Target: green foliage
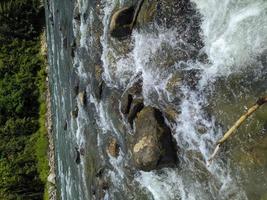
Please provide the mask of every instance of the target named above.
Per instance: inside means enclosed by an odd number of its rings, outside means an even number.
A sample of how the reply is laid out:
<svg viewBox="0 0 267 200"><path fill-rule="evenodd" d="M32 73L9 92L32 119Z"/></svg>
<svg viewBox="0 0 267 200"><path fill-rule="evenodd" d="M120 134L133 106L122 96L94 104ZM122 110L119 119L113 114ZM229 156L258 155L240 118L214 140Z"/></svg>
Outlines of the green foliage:
<svg viewBox="0 0 267 200"><path fill-rule="evenodd" d="M44 59L39 55L40 47L40 41L39 37L44 17L42 8L39 0L6 0L0 2L0 82L0 180L0 199L7 200L20 199L27 200L42 199L48 173L48 167L47 152L48 142L46 137L45 120L45 98L43 95L45 92L45 82Z"/></svg>
<svg viewBox="0 0 267 200"><path fill-rule="evenodd" d="M0 4L0 19L1 23L0 30L0 37L10 40L15 38L31 40L39 35L40 29L42 27L44 18L43 19L44 10L40 8L40 2L42 1L36 0L3 0Z"/></svg>

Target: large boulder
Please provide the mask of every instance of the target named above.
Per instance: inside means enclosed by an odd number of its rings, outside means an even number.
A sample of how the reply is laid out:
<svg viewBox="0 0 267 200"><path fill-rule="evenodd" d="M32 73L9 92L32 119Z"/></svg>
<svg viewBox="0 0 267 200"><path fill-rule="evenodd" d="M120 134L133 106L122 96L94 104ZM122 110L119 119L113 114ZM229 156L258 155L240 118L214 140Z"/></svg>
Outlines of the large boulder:
<svg viewBox="0 0 267 200"><path fill-rule="evenodd" d="M114 13L111 18L110 25L109 24L110 32L111 36L119 39L124 38L130 35L134 26L141 7L143 3L144 0L138 0L136 4L132 6L126 7L121 8L115 12Z"/></svg>
<svg viewBox="0 0 267 200"><path fill-rule="evenodd" d="M122 38L127 36L131 34L132 30L133 21L135 10L134 6L130 6L132 7L125 7L118 10L113 14L110 23L110 35L113 37L118 38Z"/></svg>
<svg viewBox="0 0 267 200"><path fill-rule="evenodd" d="M137 114L137 118L135 120L135 138L132 151L134 164L136 168L145 171L149 171L157 168L174 166L176 162L176 151L174 143L172 139L171 132L170 130L164 122L164 119L160 111L152 107L148 106L143 109Z"/></svg>

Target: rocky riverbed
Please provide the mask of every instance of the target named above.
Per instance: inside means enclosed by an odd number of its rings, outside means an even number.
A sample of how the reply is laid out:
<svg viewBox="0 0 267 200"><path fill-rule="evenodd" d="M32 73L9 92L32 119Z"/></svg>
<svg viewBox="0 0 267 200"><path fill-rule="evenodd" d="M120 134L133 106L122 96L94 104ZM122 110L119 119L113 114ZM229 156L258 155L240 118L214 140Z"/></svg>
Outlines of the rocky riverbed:
<svg viewBox="0 0 267 200"><path fill-rule="evenodd" d="M251 0L244 3L231 1L224 3L214 0L190 1L186 0L174 1L165 0L159 1L148 0L128 1L100 1L79 0L67 1L46 1L49 62L50 66L49 79L51 94L52 129L55 148L56 183L61 199L169 199L264 199L266 184L256 186L251 183L266 183L265 178L259 174L266 174L266 161L259 156L265 152L265 146L258 143L265 138L266 111L263 111L249 122L225 148L213 164L208 167L206 163L218 139L232 122L241 114L244 107L266 92L266 49L266 27L258 25L266 23L266 19L260 15L266 12L267 5L259 0L254 4ZM258 178L253 179L251 171L240 164L249 157L240 156L245 150L250 145L251 155L263 165L253 164ZM257 38L257 43L251 42L252 34ZM223 6L218 15L214 12L218 7ZM263 146L260 151L255 145ZM254 185L254 190L247 189Z"/></svg>

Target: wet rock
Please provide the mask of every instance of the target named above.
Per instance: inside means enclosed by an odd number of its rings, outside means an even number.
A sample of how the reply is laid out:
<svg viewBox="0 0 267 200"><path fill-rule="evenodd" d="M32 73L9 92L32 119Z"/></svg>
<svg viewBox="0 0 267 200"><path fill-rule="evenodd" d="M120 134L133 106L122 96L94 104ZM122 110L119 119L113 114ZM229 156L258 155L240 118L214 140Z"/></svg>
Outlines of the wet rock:
<svg viewBox="0 0 267 200"><path fill-rule="evenodd" d="M81 91L78 95L78 98L82 106L86 106L87 101L86 97L86 93L84 90L82 93Z"/></svg>
<svg viewBox="0 0 267 200"><path fill-rule="evenodd" d="M139 79L131 85L123 94L121 98L121 112L124 114L128 114L130 110L133 99L134 98L141 98L142 88L142 81L143 80Z"/></svg>
<svg viewBox="0 0 267 200"><path fill-rule="evenodd" d="M107 147L107 153L113 157L117 157L119 154L119 146L116 139L115 138L111 138Z"/></svg>
<svg viewBox="0 0 267 200"><path fill-rule="evenodd" d="M172 27L176 28L177 33L176 37L178 42L180 39L184 42L179 44L179 49L177 48L172 51L173 52L172 59L167 59L171 61L173 60L177 61L182 60L195 59L199 56L199 52L203 47L203 43L201 39L200 32L200 20L201 18L200 13L198 13L193 3L187 0L172 0L174 1L166 0L157 1L151 0L145 0L141 8L136 21L136 26L144 30L156 32L155 24L159 25L160 27L164 27L168 29Z"/></svg>
<svg viewBox="0 0 267 200"><path fill-rule="evenodd" d="M149 171L157 168L174 166L176 162L176 151L172 139L170 130L164 122L164 119L161 112L154 108L149 106L144 108L137 114L137 118L135 120L136 131L135 136L136 134L136 139L133 146L133 159L135 167L140 170Z"/></svg>
<svg viewBox="0 0 267 200"><path fill-rule="evenodd" d="M73 41L72 39L71 46L71 57L74 58L75 54L76 47L76 43L75 38Z"/></svg>
<svg viewBox="0 0 267 200"><path fill-rule="evenodd" d="M195 89L198 83L201 78L201 74L200 70L194 69L190 70L183 71L183 83L184 85L188 85L191 89Z"/></svg>
<svg viewBox="0 0 267 200"><path fill-rule="evenodd" d="M180 113L171 106L168 106L164 111L164 113L167 119L172 122L174 123L176 120L179 114Z"/></svg>
<svg viewBox="0 0 267 200"><path fill-rule="evenodd" d="M67 130L68 124L67 123L67 119L64 124L64 125L63 129L66 130Z"/></svg>
<svg viewBox="0 0 267 200"><path fill-rule="evenodd" d="M82 146L79 151L80 151L80 155L83 156L85 155L85 150Z"/></svg>
<svg viewBox="0 0 267 200"><path fill-rule="evenodd" d="M208 127L204 124L201 122L197 122L196 125L195 130L196 128L196 130L199 134L203 134L207 133L208 129Z"/></svg>
<svg viewBox="0 0 267 200"><path fill-rule="evenodd" d="M135 11L134 6L130 6L132 7L125 7L120 9L113 14L111 19L110 26L110 33L112 37L119 38L125 37L131 34L132 30L132 26L134 14Z"/></svg>
<svg viewBox="0 0 267 200"><path fill-rule="evenodd" d="M76 164L80 164L81 160L79 149L76 147L75 146L76 156L75 160Z"/></svg>
<svg viewBox="0 0 267 200"><path fill-rule="evenodd" d="M75 118L79 117L78 116L78 110L79 112L78 106L75 106L74 110L71 112L71 116Z"/></svg>
<svg viewBox="0 0 267 200"><path fill-rule="evenodd" d="M176 93L180 91L179 90L182 84L182 77L180 73L173 73L169 79L166 86L166 90L172 93Z"/></svg>
<svg viewBox="0 0 267 200"><path fill-rule="evenodd" d="M95 176L99 178L100 177L102 177L105 169L104 167L100 167L97 171Z"/></svg>
<svg viewBox="0 0 267 200"><path fill-rule="evenodd" d="M79 84L76 84L73 89L75 96L77 96L79 92Z"/></svg>
<svg viewBox="0 0 267 200"><path fill-rule="evenodd" d="M129 113L133 98L131 94L127 93L128 94L124 94L122 97L121 104L121 111L123 114L127 114Z"/></svg>
<svg viewBox="0 0 267 200"><path fill-rule="evenodd" d="M110 25L110 32L111 36L115 38L122 39L130 35L131 33L137 17L141 7L143 3L143 0L139 0L135 6L125 7L118 10L112 15Z"/></svg>
<svg viewBox="0 0 267 200"><path fill-rule="evenodd" d="M63 40L63 47L66 49L68 46L68 41L66 35Z"/></svg>
<svg viewBox="0 0 267 200"><path fill-rule="evenodd" d="M129 122L131 126L133 126L133 122L135 118L136 117L138 112L139 112L143 109L144 105L143 103L143 99L134 99L131 104L130 107L128 117L128 122Z"/></svg>
<svg viewBox="0 0 267 200"><path fill-rule="evenodd" d="M97 198L95 199L104 199L106 193L109 187L109 184L107 180L105 179L99 179L97 182L97 189L95 193Z"/></svg>
<svg viewBox="0 0 267 200"><path fill-rule="evenodd" d="M73 17L77 22L80 22L81 20L81 15L79 11L79 7L77 6L75 6L73 13L74 14Z"/></svg>
<svg viewBox="0 0 267 200"><path fill-rule="evenodd" d="M140 25L142 26L147 24L153 21L154 18L156 14L157 10L157 1L149 0L145 0L143 3L142 8L141 6L140 11L137 18L137 22L140 27Z"/></svg>
<svg viewBox="0 0 267 200"><path fill-rule="evenodd" d="M95 84L95 94L97 99L100 100L102 96L103 89L104 83L102 79L103 67L102 69L101 65L95 65L95 81L96 79Z"/></svg>
<svg viewBox="0 0 267 200"><path fill-rule="evenodd" d="M181 73L179 72L174 72L168 80L167 84L166 85L166 90L168 93L168 100L171 102L177 104L175 105L179 105L181 100L183 96L183 92L181 91L181 87L183 83L183 79Z"/></svg>

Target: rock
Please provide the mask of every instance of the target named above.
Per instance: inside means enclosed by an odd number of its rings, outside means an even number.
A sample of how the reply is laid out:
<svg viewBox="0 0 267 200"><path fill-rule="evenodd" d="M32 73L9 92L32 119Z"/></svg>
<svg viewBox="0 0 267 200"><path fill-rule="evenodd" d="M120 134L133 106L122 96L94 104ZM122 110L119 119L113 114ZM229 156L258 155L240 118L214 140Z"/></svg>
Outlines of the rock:
<svg viewBox="0 0 267 200"><path fill-rule="evenodd" d="M141 98L142 88L142 81L143 80L139 79L131 85L123 94L121 98L121 104L120 108L122 113L124 114L128 114L130 110L132 102L134 97Z"/></svg>
<svg viewBox="0 0 267 200"><path fill-rule="evenodd" d="M142 26L147 24L153 21L154 18L156 14L157 8L157 1L149 0L145 0L141 8L137 18L137 22L139 26Z"/></svg>
<svg viewBox="0 0 267 200"><path fill-rule="evenodd" d="M75 160L76 164L80 164L81 160L79 149L76 147L75 146L76 156Z"/></svg>
<svg viewBox="0 0 267 200"><path fill-rule="evenodd" d="M85 155L85 149L86 148L82 147L80 149L80 155L83 156Z"/></svg>
<svg viewBox="0 0 267 200"><path fill-rule="evenodd" d="M143 109L144 105L143 103L143 99L134 99L131 104L130 107L128 117L128 122L129 122L131 126L133 126L133 122L135 118L136 117L138 112L139 112Z"/></svg>
<svg viewBox="0 0 267 200"><path fill-rule="evenodd" d="M73 17L76 21L80 23L81 19L81 15L79 11L79 7L77 6L75 6L73 12Z"/></svg>
<svg viewBox="0 0 267 200"><path fill-rule="evenodd" d="M73 91L76 97L78 95L79 91L79 84L77 82L73 89Z"/></svg>
<svg viewBox="0 0 267 200"><path fill-rule="evenodd" d="M176 162L176 150L175 150L171 135L171 132L164 122L164 119L160 111L152 107L148 106L143 109L137 114L137 118L135 120L135 130L136 128L135 134L136 138L133 147L133 158L134 164L136 168L141 170L148 171L159 168L164 167L168 167L173 166Z"/></svg>
<svg viewBox="0 0 267 200"><path fill-rule="evenodd" d="M141 7L143 3L143 0L139 0L135 6L125 7L118 10L112 15L110 25L110 33L112 37L120 39L124 38L130 35L131 33L136 20Z"/></svg>
<svg viewBox="0 0 267 200"><path fill-rule="evenodd" d="M203 47L203 43L201 39L200 33L201 29L200 30L201 18L200 13L196 9L194 3L188 0L163 0L159 1L149 0L144 0L136 21L136 26L141 29L147 31L151 31L156 32L154 24L156 24L167 29L175 26L177 33L177 41L182 40L185 44L180 43L180 48L173 49L174 55L171 56L174 58L170 59L176 61L181 60L187 61L188 59L193 60L197 58L199 54L199 52ZM158 57L161 58L161 56Z"/></svg>
<svg viewBox="0 0 267 200"><path fill-rule="evenodd" d="M63 129L66 130L67 130L68 124L66 119L64 125Z"/></svg>
<svg viewBox="0 0 267 200"><path fill-rule="evenodd" d="M203 134L207 133L208 129L208 127L203 123L199 121L196 123L195 130L196 128L196 130L199 134Z"/></svg>
<svg viewBox="0 0 267 200"><path fill-rule="evenodd" d="M100 167L97 171L95 176L99 178L102 177L105 169L104 167Z"/></svg>
<svg viewBox="0 0 267 200"><path fill-rule="evenodd" d="M191 89L195 89L198 83L201 78L201 71L196 69L191 69L193 70L188 70L183 72L183 83L184 85L188 85Z"/></svg>
<svg viewBox="0 0 267 200"><path fill-rule="evenodd" d="M112 156L113 157L117 157L119 154L119 146L116 139L115 138L111 138L111 141L110 139L109 143L107 147L107 150L106 150L108 154Z"/></svg>
<svg viewBox="0 0 267 200"><path fill-rule="evenodd" d="M74 110L71 112L71 116L75 118L77 118L79 109L78 110L78 106L75 106Z"/></svg>
<svg viewBox="0 0 267 200"><path fill-rule="evenodd" d="M56 177L55 173L50 173L48 177L47 176L47 180L48 182L53 184L54 186L56 183Z"/></svg>
<svg viewBox="0 0 267 200"><path fill-rule="evenodd" d="M134 14L134 10L135 12L134 6L130 6L132 7L125 7L120 9L113 14L111 19L110 26L110 33L112 37L119 38L125 37L131 34L132 30L132 25Z"/></svg>
<svg viewBox="0 0 267 200"><path fill-rule="evenodd" d="M79 92L78 97L81 104L81 105L85 106L87 102L86 99L86 93L84 90L83 92Z"/></svg>
<svg viewBox="0 0 267 200"><path fill-rule="evenodd" d="M65 36L63 40L63 47L66 49L68 46L68 40L66 36Z"/></svg>
<svg viewBox="0 0 267 200"><path fill-rule="evenodd" d="M102 96L103 88L104 83L102 79L103 67L102 69L101 65L96 65L94 66L95 70L95 94L97 99L100 100Z"/></svg>
<svg viewBox="0 0 267 200"><path fill-rule="evenodd" d="M164 111L165 116L169 121L174 122L175 122L179 114L179 112L175 110L172 106L168 106Z"/></svg>
<svg viewBox="0 0 267 200"><path fill-rule="evenodd" d="M122 96L121 105L121 112L124 114L128 114L130 110L130 109L133 99L132 95L128 93L127 93Z"/></svg>
<svg viewBox="0 0 267 200"><path fill-rule="evenodd" d="M182 78L180 73L176 72L177 73L173 73L169 79L166 85L166 90L171 93L175 94L176 93L182 93L180 92L180 88L182 85Z"/></svg>

